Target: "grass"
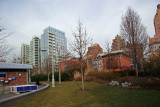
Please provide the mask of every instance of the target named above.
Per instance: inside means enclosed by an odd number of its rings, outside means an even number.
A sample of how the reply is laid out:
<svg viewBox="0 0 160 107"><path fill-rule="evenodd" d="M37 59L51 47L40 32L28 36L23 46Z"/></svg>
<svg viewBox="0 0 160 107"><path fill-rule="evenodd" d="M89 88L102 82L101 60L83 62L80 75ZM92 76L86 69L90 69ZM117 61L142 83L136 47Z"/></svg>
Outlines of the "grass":
<svg viewBox="0 0 160 107"><path fill-rule="evenodd" d="M160 91L156 91L138 90L131 90L113 87L107 86L100 84L92 82L85 82L85 88L89 91L86 93L79 93L78 90L80 90L79 86L77 85L81 85L80 82L71 81L69 82L62 82L62 84L60 85L58 84L57 83L55 88L50 87L44 92L41 93L34 97L20 103L15 106L18 107L65 107L135 107L133 106L140 107L146 107L144 106L151 107L160 107L160 101L159 103L160 95Z"/></svg>

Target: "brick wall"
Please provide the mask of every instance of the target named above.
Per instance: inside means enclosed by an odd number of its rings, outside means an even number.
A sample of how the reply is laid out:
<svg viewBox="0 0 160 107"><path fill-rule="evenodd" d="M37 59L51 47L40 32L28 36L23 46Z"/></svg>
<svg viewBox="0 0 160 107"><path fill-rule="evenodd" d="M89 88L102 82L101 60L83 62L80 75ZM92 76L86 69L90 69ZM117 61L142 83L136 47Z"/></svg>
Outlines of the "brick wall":
<svg viewBox="0 0 160 107"><path fill-rule="evenodd" d="M101 48L99 44L94 44L93 46L89 47L88 46L87 57L87 65L92 65L94 61L94 60L98 54L103 53L103 49Z"/></svg>
<svg viewBox="0 0 160 107"><path fill-rule="evenodd" d="M64 60L66 61L59 62L59 70L61 71L65 71L67 69L72 68L80 64L80 62L75 60Z"/></svg>
<svg viewBox="0 0 160 107"><path fill-rule="evenodd" d="M107 61L109 58L110 56L110 60L111 58L112 60L110 64L112 66L111 69L121 69L119 68L126 69L131 68L131 62L130 58L123 54L118 54L116 55L108 56L101 59L103 59L103 69L107 69Z"/></svg>
<svg viewBox="0 0 160 107"><path fill-rule="evenodd" d="M24 85L28 84L28 72L9 72L7 73L6 74L6 79L14 77L17 79L15 80L8 81L10 82L8 84L4 84L4 86L8 86L17 85ZM21 75L21 76L18 75L22 74Z"/></svg>

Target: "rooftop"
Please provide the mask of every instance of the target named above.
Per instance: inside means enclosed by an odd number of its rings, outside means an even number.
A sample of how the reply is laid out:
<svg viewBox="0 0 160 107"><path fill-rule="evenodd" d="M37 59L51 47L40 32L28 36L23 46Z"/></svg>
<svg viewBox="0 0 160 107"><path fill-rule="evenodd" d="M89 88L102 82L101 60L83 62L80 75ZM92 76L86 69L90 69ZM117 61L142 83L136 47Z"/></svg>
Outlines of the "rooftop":
<svg viewBox="0 0 160 107"><path fill-rule="evenodd" d="M11 63L0 63L0 69L33 69L32 65L25 64L21 64Z"/></svg>

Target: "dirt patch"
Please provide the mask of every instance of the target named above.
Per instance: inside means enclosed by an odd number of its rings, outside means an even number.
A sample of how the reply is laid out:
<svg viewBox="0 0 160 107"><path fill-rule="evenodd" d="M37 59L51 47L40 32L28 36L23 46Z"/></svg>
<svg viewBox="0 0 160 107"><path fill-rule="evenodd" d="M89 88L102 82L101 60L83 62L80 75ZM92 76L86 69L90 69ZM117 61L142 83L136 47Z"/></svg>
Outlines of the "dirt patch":
<svg viewBox="0 0 160 107"><path fill-rule="evenodd" d="M78 90L77 93L86 93L90 91L86 89L84 90Z"/></svg>

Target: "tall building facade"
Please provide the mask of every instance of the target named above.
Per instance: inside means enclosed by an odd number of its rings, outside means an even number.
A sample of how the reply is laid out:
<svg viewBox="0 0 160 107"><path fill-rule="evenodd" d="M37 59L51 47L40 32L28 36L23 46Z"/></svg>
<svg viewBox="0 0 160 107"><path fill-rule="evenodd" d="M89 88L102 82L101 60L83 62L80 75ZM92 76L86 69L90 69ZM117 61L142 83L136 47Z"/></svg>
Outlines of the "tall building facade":
<svg viewBox="0 0 160 107"><path fill-rule="evenodd" d="M21 46L21 63L24 64L29 64L29 45L25 43L24 42Z"/></svg>
<svg viewBox="0 0 160 107"><path fill-rule="evenodd" d="M151 58L156 57L160 57L160 36L154 36L156 37L149 38L149 44L150 52L150 56Z"/></svg>
<svg viewBox="0 0 160 107"><path fill-rule="evenodd" d="M154 24L156 36L160 36L160 4L157 5L157 10L156 14L154 18Z"/></svg>
<svg viewBox="0 0 160 107"><path fill-rule="evenodd" d="M29 63L35 67L36 69L40 71L41 61L41 53L40 42L40 38L36 36L34 36L30 42L29 57Z"/></svg>
<svg viewBox="0 0 160 107"><path fill-rule="evenodd" d="M54 69L57 70L58 70L58 63L61 61L63 61L66 55L67 45L67 41L65 35L65 33L64 32L49 26L49 27L46 28L41 36L41 60L42 68L45 64L45 60L48 56L51 60L52 59L52 55L53 53L54 61Z"/></svg>
<svg viewBox="0 0 160 107"><path fill-rule="evenodd" d="M94 44L93 46L89 47L88 46L87 57L87 64L89 65L93 65L94 63L94 61L97 55L101 53L103 53L103 49L101 48L99 44Z"/></svg>
<svg viewBox="0 0 160 107"><path fill-rule="evenodd" d="M124 48L124 41L121 37L121 36L118 35L114 38L116 39L113 39L112 45L112 49L110 50L115 51L120 50Z"/></svg>
<svg viewBox="0 0 160 107"><path fill-rule="evenodd" d="M158 4L157 7L157 11L155 16L154 19L155 34L155 36L154 37L150 37L149 40L150 54L150 56L151 58L156 57L160 57L160 4Z"/></svg>

